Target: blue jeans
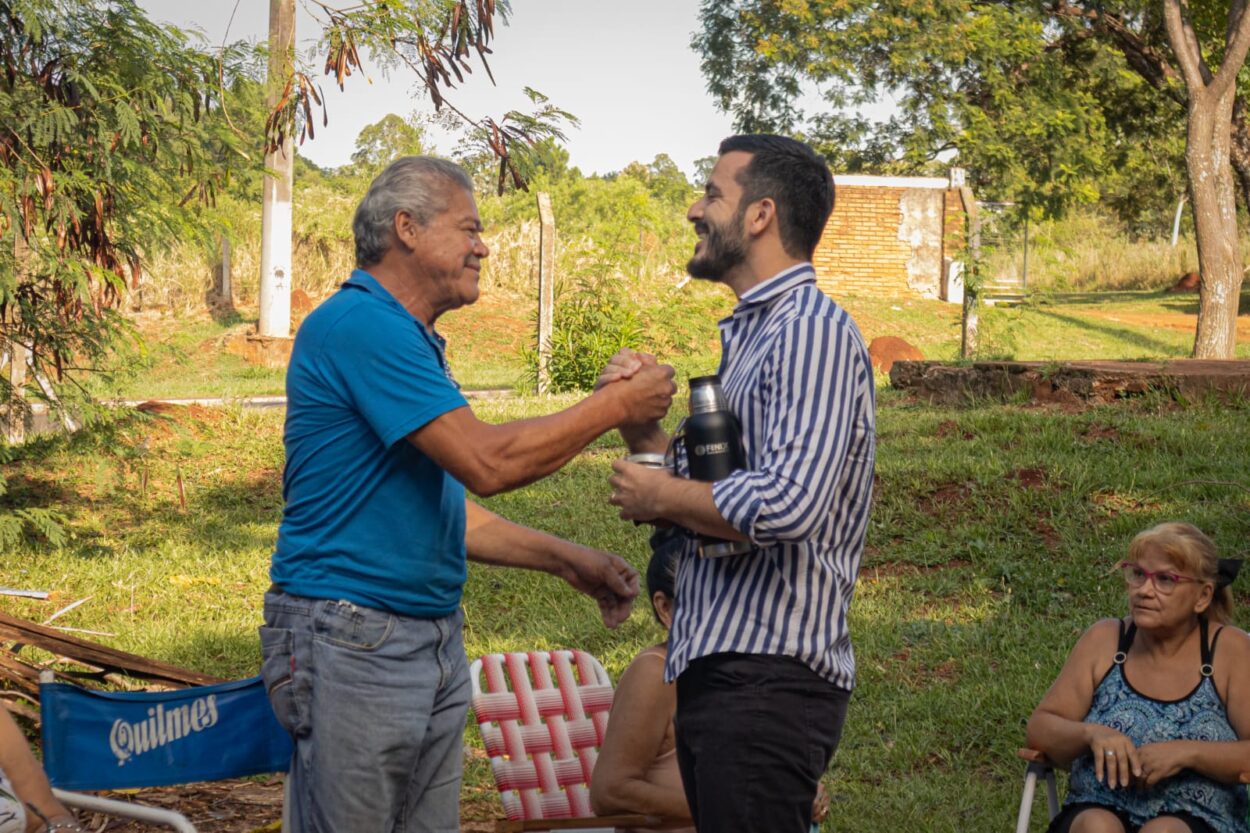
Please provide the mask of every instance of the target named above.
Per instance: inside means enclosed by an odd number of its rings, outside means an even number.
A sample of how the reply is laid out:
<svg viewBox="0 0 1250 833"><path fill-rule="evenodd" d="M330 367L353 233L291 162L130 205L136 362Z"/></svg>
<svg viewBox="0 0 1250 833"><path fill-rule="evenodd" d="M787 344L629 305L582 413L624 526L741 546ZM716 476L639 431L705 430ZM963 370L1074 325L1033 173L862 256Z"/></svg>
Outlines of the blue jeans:
<svg viewBox="0 0 1250 833"><path fill-rule="evenodd" d="M462 743L470 687L462 637L462 611L440 619L415 619L339 601L298 598L271 587L264 600L265 626L260 628L263 659L262 672L277 719L291 734L295 744L290 776L290 829L296 833L458 833Z"/></svg>

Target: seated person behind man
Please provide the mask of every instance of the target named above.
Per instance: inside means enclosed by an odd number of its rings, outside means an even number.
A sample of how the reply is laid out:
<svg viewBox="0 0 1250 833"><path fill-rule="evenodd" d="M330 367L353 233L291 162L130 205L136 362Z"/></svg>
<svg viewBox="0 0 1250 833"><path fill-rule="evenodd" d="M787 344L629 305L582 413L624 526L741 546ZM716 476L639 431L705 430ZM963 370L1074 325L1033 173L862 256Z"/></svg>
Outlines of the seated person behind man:
<svg viewBox="0 0 1250 833"><path fill-rule="evenodd" d="M691 819L677 761L673 720L676 709L676 685L663 683L663 671L668 649L664 641L641 651L624 672L617 687L604 741L591 781L591 804L597 815L642 814L671 819ZM646 572L647 591L655 618L667 633L671 625L674 606L676 562L684 542L679 534L660 530L652 539L654 550ZM828 797L822 786L813 807L813 823L818 824L828 810ZM672 833L694 833L694 826L679 829L667 828Z"/></svg>
<svg viewBox="0 0 1250 833"><path fill-rule="evenodd" d="M84 831L74 817L53 795L47 778L32 753L26 739L5 708L0 705L0 833L44 833L48 831Z"/></svg>
<svg viewBox="0 0 1250 833"><path fill-rule="evenodd" d="M1228 623L1232 612L1231 584L1239 563L1218 559L1215 546L1200 530L1186 523L1164 523L1138 534L1129 545L1128 559L1118 565L1125 579L1130 611L1125 619L1103 619L1089 628L1076 644L1060 674L1027 723L1028 743L1058 765L1072 767L1065 807L1050 826L1052 833L1247 833L1247 795L1237 782L1250 757L1250 640Z"/></svg>

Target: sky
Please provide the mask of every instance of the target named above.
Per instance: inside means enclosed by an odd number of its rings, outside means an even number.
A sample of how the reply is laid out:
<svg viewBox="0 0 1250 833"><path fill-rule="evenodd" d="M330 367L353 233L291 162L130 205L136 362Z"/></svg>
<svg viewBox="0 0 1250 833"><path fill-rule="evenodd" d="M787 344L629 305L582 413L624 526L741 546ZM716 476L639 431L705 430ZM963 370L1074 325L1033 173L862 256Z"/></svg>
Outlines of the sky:
<svg viewBox="0 0 1250 833"><path fill-rule="evenodd" d="M647 162L665 152L690 176L696 160L713 155L720 140L733 132L730 118L716 109L708 93L689 39L698 26L697 0L515 0L508 26L497 27L490 67L498 83L495 87L477 65L465 84L447 95L467 115L500 118L510 109L532 109L521 88L529 86L548 96L552 104L580 118L581 126L567 131L570 162L586 174L615 172L633 161ZM316 139L305 143L297 152L322 167L333 167L348 163L360 129L392 112L402 116L433 110L429 99L399 70L389 79L368 56L362 55L373 84L354 74L341 93L331 76L321 76L330 118L328 128L317 124ZM267 39L269 4L263 0L138 0L152 19L201 32L211 46L221 45L223 39L257 41ZM296 46L305 57L320 33L303 0L297 0ZM454 149L454 139L435 137L436 150L446 153ZM323 58L308 61L319 71Z"/></svg>

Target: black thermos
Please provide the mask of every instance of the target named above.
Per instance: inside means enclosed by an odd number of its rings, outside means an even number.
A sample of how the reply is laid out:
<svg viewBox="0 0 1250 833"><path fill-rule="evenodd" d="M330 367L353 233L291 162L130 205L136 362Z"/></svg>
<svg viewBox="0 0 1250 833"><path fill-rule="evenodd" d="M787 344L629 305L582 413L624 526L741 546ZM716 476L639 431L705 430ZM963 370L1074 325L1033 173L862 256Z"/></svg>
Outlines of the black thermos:
<svg viewBox="0 0 1250 833"><path fill-rule="evenodd" d="M738 421L728 407L718 375L690 378L690 414L685 423L685 444L690 478L695 480L713 482L724 479L732 472L746 467L745 455ZM699 554L705 558L740 554L751 551L752 546L749 542L730 541L701 535Z"/></svg>

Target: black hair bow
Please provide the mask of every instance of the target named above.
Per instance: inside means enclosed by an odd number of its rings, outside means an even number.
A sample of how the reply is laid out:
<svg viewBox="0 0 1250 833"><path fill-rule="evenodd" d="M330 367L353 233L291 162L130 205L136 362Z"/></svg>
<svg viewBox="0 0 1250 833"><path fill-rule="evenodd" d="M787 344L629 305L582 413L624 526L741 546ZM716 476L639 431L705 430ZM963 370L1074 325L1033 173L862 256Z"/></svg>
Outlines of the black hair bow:
<svg viewBox="0 0 1250 833"><path fill-rule="evenodd" d="M1243 559L1227 558L1218 558L1216 588L1223 588L1231 585L1238 575L1243 563Z"/></svg>

